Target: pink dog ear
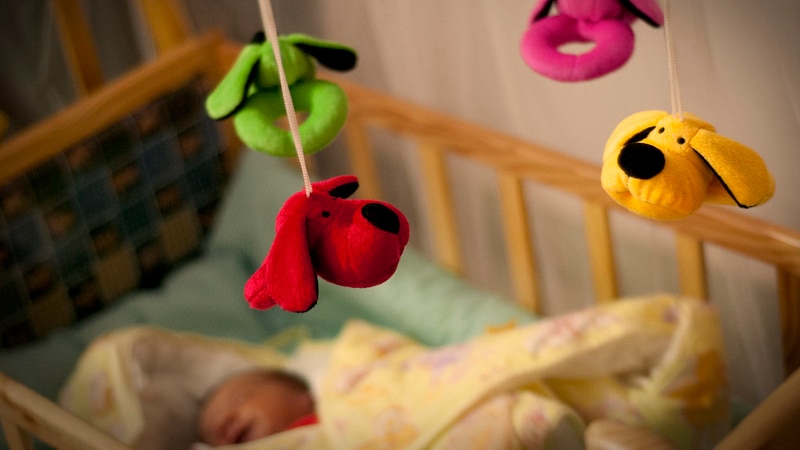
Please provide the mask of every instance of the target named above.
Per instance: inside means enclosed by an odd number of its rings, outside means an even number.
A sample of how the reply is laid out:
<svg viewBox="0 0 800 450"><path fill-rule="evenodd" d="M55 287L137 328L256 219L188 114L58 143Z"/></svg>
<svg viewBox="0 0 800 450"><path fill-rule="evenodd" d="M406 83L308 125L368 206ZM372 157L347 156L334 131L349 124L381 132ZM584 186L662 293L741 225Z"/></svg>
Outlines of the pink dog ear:
<svg viewBox="0 0 800 450"><path fill-rule="evenodd" d="M276 220L276 236L264 261L257 271L249 278L244 289L244 295L250 306L256 309L268 309L278 304L282 309L293 312L306 312L314 306L318 298L318 287L316 273L311 261L306 234L306 218L308 202L304 192L298 192L289 198L280 211Z"/></svg>
<svg viewBox="0 0 800 450"><path fill-rule="evenodd" d="M534 7L531 15L530 22L541 19L545 17L549 14L549 11L555 1L556 0L539 0Z"/></svg>
<svg viewBox="0 0 800 450"><path fill-rule="evenodd" d="M664 15L658 4L655 0L631 0L622 2L625 7L636 16L650 25L654 27L660 27L664 22Z"/></svg>

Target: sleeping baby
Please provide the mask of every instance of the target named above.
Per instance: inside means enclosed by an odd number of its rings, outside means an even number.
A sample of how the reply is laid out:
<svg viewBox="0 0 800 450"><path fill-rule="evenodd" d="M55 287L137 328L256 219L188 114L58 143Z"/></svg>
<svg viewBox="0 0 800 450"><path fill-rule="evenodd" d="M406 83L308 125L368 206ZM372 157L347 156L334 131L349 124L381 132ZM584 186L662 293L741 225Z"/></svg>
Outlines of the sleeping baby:
<svg viewBox="0 0 800 450"><path fill-rule="evenodd" d="M198 418L199 437L204 443L214 446L236 444L253 441L283 431L317 422L314 410L314 403L309 386L303 378L288 371L276 369L254 369L230 376L211 392L202 404Z"/></svg>
<svg viewBox="0 0 800 450"><path fill-rule="evenodd" d="M334 340L304 342L289 357L270 347L147 328L120 330L99 339L86 351L62 393L62 405L127 444L149 449L217 446L239 450L266 448L307 449L343 448L354 449L584 448L586 424L606 419L654 430L678 448L704 447L728 431L730 412L720 328L715 309L702 302L659 295L612 303L526 325L498 327L460 343L432 348L395 331L357 320L347 323Z"/></svg>
<svg viewBox="0 0 800 450"><path fill-rule="evenodd" d="M270 347L249 345L236 341L211 338L189 333L180 333L149 327L131 327L112 332L97 338L84 352L60 394L60 403L67 409L133 448L151 450L200 449L210 446L230 445L259 439L286 430L315 423L314 398L310 385L298 370L290 370L291 359ZM312 368L304 367L304 371L310 377L319 378Z"/></svg>

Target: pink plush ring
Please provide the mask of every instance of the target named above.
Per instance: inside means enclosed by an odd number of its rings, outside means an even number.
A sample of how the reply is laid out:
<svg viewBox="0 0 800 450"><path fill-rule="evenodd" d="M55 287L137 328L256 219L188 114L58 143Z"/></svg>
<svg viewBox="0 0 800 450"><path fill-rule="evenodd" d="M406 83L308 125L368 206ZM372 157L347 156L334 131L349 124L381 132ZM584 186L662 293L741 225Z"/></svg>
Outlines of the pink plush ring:
<svg viewBox="0 0 800 450"><path fill-rule="evenodd" d="M628 22L617 20L603 20L595 22L583 21L564 15L541 18L532 22L521 39L521 55L528 66L538 73L559 81L580 81L596 78L615 70L624 65L633 53L634 45L634 34ZM595 43L594 48L583 54L574 54L564 53L559 50L560 46L572 42Z"/></svg>

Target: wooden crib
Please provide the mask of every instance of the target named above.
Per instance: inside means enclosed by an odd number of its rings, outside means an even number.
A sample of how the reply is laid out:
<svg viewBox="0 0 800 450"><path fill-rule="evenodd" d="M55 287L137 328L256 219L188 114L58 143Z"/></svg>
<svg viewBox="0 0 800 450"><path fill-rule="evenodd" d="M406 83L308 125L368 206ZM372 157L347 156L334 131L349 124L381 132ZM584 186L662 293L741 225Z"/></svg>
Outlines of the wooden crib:
<svg viewBox="0 0 800 450"><path fill-rule="evenodd" d="M530 230L537 214L526 204L524 187L531 183L547 186L580 199L583 209L583 225L596 302L608 302L620 297L611 211L628 214L606 195L599 183L600 167L381 93L338 77L329 76L346 90L351 107L343 135L353 173L359 176L363 197L382 198L381 178L376 167L372 138L375 130L398 135L413 143L426 191L427 216L435 237L434 260L456 273L464 273L463 257L448 178L447 158L452 154L493 170L496 179L505 232L504 239L516 303L541 314L541 291L538 281L542 262L536 260L536 244ZM8 139L0 147L0 185L152 101L201 75L209 82L219 79L235 58L240 47L215 34L191 38L175 2L141 1L160 53L159 58L104 86L93 62L86 56L90 45L80 25L80 12L77 1L55 1L64 23L63 30L74 56L72 67L85 95L81 100L52 117ZM786 441L800 421L800 251L800 233L728 208L706 206L685 220L651 223L674 232L681 294L708 299L707 274L714 272L703 252L709 243L775 267L775 288L780 302L782 339L786 381L722 442L718 448L766 448ZM6 438L12 449L33 449L31 435L60 448L115 450L124 446L74 417L40 395L0 373L0 413ZM227 164L234 164L239 143L228 121L221 123Z"/></svg>

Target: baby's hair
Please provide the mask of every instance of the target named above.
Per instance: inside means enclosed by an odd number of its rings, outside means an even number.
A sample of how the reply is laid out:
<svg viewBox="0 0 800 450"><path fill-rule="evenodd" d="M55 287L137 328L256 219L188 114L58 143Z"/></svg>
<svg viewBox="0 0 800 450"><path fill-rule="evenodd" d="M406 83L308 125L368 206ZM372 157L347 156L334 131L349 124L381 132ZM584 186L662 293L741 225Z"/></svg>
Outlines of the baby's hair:
<svg viewBox="0 0 800 450"><path fill-rule="evenodd" d="M264 368L260 369L257 369L247 372L240 373L239 375L244 375L249 374L253 376L256 376L266 381L277 381L291 386L300 391L310 391L310 387L307 381L300 376L292 372L281 369L273 368Z"/></svg>
<svg viewBox="0 0 800 450"><path fill-rule="evenodd" d="M302 377L294 373L280 368L272 367L260 367L236 372L224 378L206 392L200 400L199 405L201 411L207 403L224 384L232 379L240 377L249 376L256 377L264 381L275 381L285 384L298 391L305 392L310 392L310 387L307 381Z"/></svg>

